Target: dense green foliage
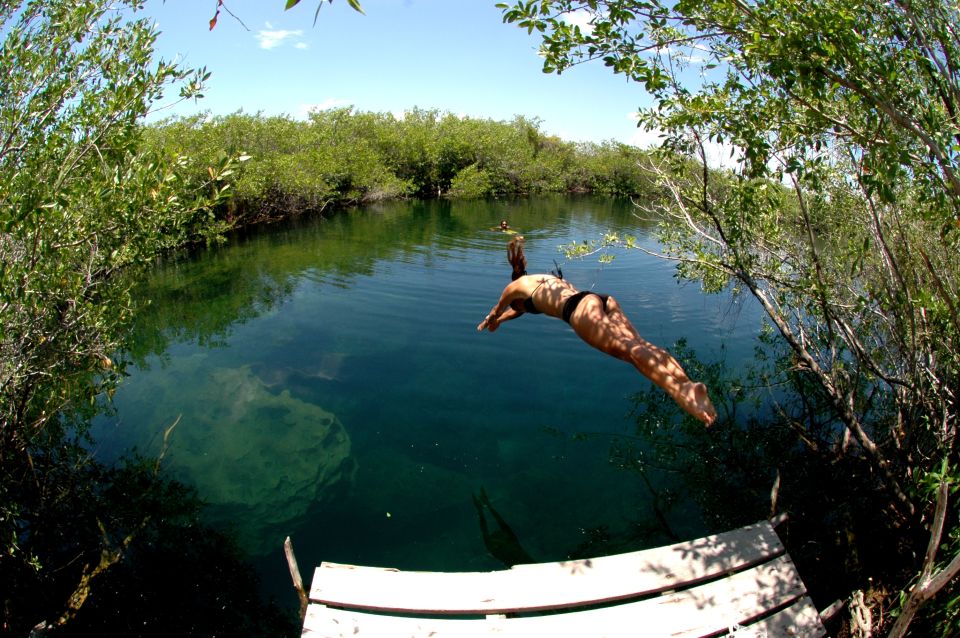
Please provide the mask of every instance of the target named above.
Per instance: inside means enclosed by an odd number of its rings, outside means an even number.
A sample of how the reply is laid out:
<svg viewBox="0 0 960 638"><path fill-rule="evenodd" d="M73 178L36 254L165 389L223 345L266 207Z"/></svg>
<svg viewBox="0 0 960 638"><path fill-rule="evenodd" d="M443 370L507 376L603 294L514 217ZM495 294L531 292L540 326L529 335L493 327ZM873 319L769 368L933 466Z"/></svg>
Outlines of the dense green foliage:
<svg viewBox="0 0 960 638"><path fill-rule="evenodd" d="M129 19L141 2L43 0L0 4L0 30L5 34L0 56L4 79L0 86L0 522L3 631L23 636L37 623L56 628L77 616L93 584L103 582L110 567L136 572L135 559L155 557L161 546L150 540L188 530L203 533L196 525L195 502L158 478L156 468L140 464L118 471L99 466L80 443L87 420L118 379L122 366L110 358L122 343L134 310L124 272L132 273L170 247L215 238L224 225L213 220L212 211L224 194L218 183L230 173L234 162L222 157L209 165L204 178L188 174L185 163L143 149L141 120L167 87L178 83L185 98L199 89L206 74L189 72L151 58L156 35L147 21ZM234 559L222 553L225 566ZM122 623L122 614L107 615Z"/></svg>
<svg viewBox="0 0 960 638"><path fill-rule="evenodd" d="M132 312L123 288L112 285L117 270L142 264L164 249L216 234L217 228L209 224L206 213L221 197L210 177L201 183L188 183L181 163L167 162L140 147L140 119L169 82L187 79L187 73L167 64L153 65L149 54L156 35L145 22L125 23L97 1L76 3L5 4L0 15L7 33L0 56L5 75L0 97L0 263L0 417L4 425L0 439L0 454L21 455L37 434L56 423L57 415L87 403L99 390L90 373L110 369L108 358L118 345L121 327ZM229 172L229 162L222 160L210 167L211 175Z"/></svg>
<svg viewBox="0 0 960 638"><path fill-rule="evenodd" d="M325 210L332 207L399 197L479 197L551 192L588 192L610 195L645 195L653 185L639 164L643 155L638 149L617 143L573 144L542 133L537 122L519 116L511 122L482 120L414 108L399 120L391 114L357 112L344 108L310 113L308 121L239 113L223 117L175 119L148 128L149 143L172 157L188 156L197 179L204 179L206 169L223 154L247 154L250 158L236 176L234 194L224 218L247 222Z"/></svg>
<svg viewBox="0 0 960 638"><path fill-rule="evenodd" d="M684 277L699 279L708 290L731 284L753 295L763 306L783 351L771 381L788 388L779 418L812 453L827 461L861 458L892 522L887 545L898 554L850 587L876 592L872 627L854 627L855 632L890 627L891 635L904 635L919 607L935 599L923 631L951 635L960 629L958 589L950 583L960 570L958 509L952 498L960 477L955 441L958 413L956 390L960 385L960 229L960 125L960 41L955 28L960 18L956 3L864 0L809 3L792 0L765 2L683 0L679 2L562 0L501 5L506 20L542 34L545 70L560 72L572 65L596 59L644 86L655 101L641 116L642 125L665 133L671 155L649 165L663 189L662 209L670 216L662 234ZM723 142L736 149L734 167L709 166L709 148ZM846 514L840 508L822 520L843 529ZM869 616L854 591L855 625ZM864 482L840 476L835 491ZM903 592L884 600L884 588Z"/></svg>

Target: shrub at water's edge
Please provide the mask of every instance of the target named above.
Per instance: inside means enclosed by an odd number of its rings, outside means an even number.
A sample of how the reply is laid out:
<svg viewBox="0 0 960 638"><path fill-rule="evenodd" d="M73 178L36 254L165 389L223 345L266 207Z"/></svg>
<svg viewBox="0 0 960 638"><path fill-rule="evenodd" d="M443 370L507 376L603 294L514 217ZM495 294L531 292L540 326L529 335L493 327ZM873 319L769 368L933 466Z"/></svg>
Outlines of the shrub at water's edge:
<svg viewBox="0 0 960 638"><path fill-rule="evenodd" d="M404 197L431 198L435 197L474 198L554 192L573 192L646 197L654 191L648 172L639 167L644 151L621 143L575 144L542 133L538 122L520 116L509 122L455 116L434 110L412 109L400 119L389 113L358 112L346 107L311 113L308 120L238 113L217 117L196 116L169 120L146 127L147 146L188 163L199 180L222 157L242 154L250 158L232 178L233 197L219 215L233 223L250 223L324 211L336 207Z"/></svg>
<svg viewBox="0 0 960 638"><path fill-rule="evenodd" d="M207 165L202 174L190 174L188 163L153 152L143 145L142 119L167 88L176 87L185 98L198 92L206 75L152 59L156 34L149 21L130 17L142 3L95 0L47 0L43 2L8 2L0 5L0 66L5 70L0 92L0 539L0 582L4 582L0 627L14 635L72 629L80 634L141 635L180 623L179 593L207 611L230 609L231 618L214 620L219 631L231 626L241 635L278 635L257 618L264 609L249 602L257 593L252 572L197 524L196 501L162 478L154 461L107 469L93 459L83 439L89 420L122 377L122 366L111 358L123 343L136 309L129 292L133 274L167 250L189 243L215 240L228 224L214 216L237 162L223 155ZM204 588L209 597L187 596L184 583L201 575L171 568L162 593L172 604L165 609L149 590L150 564L167 564L179 541L206 547L206 556L232 575ZM110 600L131 599L112 610ZM261 614L264 620L280 617L272 611Z"/></svg>

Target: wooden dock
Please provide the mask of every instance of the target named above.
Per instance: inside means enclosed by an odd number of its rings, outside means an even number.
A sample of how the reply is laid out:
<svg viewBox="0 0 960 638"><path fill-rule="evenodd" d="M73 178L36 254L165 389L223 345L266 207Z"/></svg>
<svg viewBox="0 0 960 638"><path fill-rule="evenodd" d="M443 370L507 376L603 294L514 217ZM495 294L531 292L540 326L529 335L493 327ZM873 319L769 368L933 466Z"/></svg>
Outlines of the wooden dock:
<svg viewBox="0 0 960 638"><path fill-rule="evenodd" d="M302 636L306 638L428 636L435 638L485 636L519 637L637 637L700 638L723 635L734 629L739 637L822 637L827 634L805 587L771 523L766 521L731 531L668 546L605 557L516 566L511 569L487 572L421 572L323 562L315 571L308 598Z"/></svg>

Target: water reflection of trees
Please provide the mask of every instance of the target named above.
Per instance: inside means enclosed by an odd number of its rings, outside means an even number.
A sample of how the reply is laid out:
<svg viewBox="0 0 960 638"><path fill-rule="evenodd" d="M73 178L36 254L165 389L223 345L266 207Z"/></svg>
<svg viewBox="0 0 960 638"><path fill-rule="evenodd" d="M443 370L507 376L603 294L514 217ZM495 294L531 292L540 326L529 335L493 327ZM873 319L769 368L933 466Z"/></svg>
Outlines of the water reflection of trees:
<svg viewBox="0 0 960 638"><path fill-rule="evenodd" d="M242 232L232 238L229 245L200 252L171 255L140 280L136 295L143 306L126 348L134 363L143 364L146 356L163 354L174 341L194 341L208 347L223 343L234 327L278 307L304 278L344 287L354 278L373 275L382 262L407 262L422 255L428 257L457 245L461 249L470 238L505 219L520 230L564 229L575 223L636 233L639 223L629 202L586 197L543 196L509 201L445 201L388 202L326 218L307 217ZM490 232L489 242L500 243L503 238Z"/></svg>

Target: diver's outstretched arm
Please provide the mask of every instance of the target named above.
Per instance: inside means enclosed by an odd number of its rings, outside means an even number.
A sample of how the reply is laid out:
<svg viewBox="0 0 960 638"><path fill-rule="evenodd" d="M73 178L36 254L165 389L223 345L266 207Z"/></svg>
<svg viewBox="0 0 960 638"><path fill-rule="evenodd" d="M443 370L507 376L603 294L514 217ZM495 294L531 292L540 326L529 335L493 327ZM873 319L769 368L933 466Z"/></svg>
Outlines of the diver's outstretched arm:
<svg viewBox="0 0 960 638"><path fill-rule="evenodd" d="M492 333L498 327L499 323L517 318L523 313L517 311L510 307L511 302L524 297L524 292L521 285L516 281L507 285L503 291L498 302L484 320L478 325L477 330L482 331L488 328Z"/></svg>
<svg viewBox="0 0 960 638"><path fill-rule="evenodd" d="M495 318L489 316L477 327L478 331L483 331L484 329L488 329L492 332L496 331L500 324L522 316L525 313L516 311L512 307L508 307L505 311Z"/></svg>

